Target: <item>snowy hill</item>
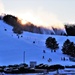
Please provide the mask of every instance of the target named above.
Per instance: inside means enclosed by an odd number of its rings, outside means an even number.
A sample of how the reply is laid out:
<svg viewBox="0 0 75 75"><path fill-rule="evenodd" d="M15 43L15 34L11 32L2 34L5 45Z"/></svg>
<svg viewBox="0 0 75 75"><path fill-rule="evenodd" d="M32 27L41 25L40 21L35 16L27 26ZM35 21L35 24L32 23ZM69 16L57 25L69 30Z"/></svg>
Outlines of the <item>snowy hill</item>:
<svg viewBox="0 0 75 75"><path fill-rule="evenodd" d="M27 32L25 32L19 36L19 39L17 35L12 32L12 27L8 25L1 20L0 23L0 65L5 65L14 64L18 64L23 63L23 53L25 50L25 62L29 64L31 60L32 61L37 61L38 65L39 63L52 64L57 64L68 65L72 65L75 63L68 60L69 61L61 61L61 57L66 57L68 59L69 57L65 55L63 55L61 51L61 46L62 48L63 43L67 38L74 42L75 37L72 37L68 36L70 37L64 36L51 35L43 34L39 34ZM58 42L60 47L56 53L51 53L50 49L46 48L45 43L45 41L49 36L54 37L56 38L57 42ZM48 62L49 57L50 58L52 59L52 62ZM47 51L45 52L47 53L43 53L43 50ZM45 58L43 59L42 57L44 56ZM35 43L32 42L35 41Z"/></svg>

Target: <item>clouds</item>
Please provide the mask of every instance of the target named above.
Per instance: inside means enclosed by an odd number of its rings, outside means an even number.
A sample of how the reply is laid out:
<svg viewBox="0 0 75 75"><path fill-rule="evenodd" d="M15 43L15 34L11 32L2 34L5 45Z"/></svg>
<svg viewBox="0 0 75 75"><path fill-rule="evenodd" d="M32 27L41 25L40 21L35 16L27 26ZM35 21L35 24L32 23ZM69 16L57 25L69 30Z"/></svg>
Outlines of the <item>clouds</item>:
<svg viewBox="0 0 75 75"><path fill-rule="evenodd" d="M2 0L0 0L0 14L4 12L4 6Z"/></svg>

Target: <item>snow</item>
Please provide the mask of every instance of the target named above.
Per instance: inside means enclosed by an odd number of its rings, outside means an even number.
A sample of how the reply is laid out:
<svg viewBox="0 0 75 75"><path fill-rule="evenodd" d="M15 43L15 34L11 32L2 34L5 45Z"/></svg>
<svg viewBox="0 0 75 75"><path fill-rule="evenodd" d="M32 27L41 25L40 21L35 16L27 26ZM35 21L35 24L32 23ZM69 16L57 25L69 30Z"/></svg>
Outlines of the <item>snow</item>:
<svg viewBox="0 0 75 75"><path fill-rule="evenodd" d="M2 21L0 21L0 65L5 65L14 64L18 64L23 63L23 53L25 50L25 61L28 65L30 62L31 61L36 61L38 65L39 64L42 63L51 65L54 64L70 65L72 65L75 63L68 60L69 61L61 61L61 57L67 57L65 58L69 59L69 56L62 54L62 53L61 49L63 44L66 39L70 39L71 41L75 42L74 38L75 39L74 35L73 37L71 36L61 36L55 35L39 34L27 32L25 32L19 36L19 39L17 35L12 32L12 27ZM58 52L51 52L50 49L46 48L45 42L48 37L52 37L56 38L57 42L58 42L60 47L57 51ZM48 62L49 57L50 58L52 59L52 62ZM47 53L43 53L43 50L47 51L45 52ZM46 58L42 59L42 57L43 56ZM3 30L6 29L7 29L7 31ZM32 42L35 41L35 43ZM24 37L21 37L22 36Z"/></svg>

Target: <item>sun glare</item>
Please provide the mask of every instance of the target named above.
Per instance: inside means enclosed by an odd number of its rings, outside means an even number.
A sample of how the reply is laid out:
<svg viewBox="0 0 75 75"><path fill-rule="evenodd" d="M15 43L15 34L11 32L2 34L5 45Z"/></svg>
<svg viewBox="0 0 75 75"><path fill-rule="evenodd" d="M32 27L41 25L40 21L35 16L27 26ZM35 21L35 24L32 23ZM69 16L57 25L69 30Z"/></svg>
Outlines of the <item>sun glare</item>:
<svg viewBox="0 0 75 75"><path fill-rule="evenodd" d="M21 19L21 21L22 25L27 24L25 23L29 22L23 19Z"/></svg>
<svg viewBox="0 0 75 75"><path fill-rule="evenodd" d="M43 24L43 22L40 17L32 13L26 12L28 13L23 14L19 14L20 19L21 17L21 22L23 25L27 23L28 22L30 22L36 25L38 25L38 26Z"/></svg>
<svg viewBox="0 0 75 75"><path fill-rule="evenodd" d="M45 13L39 14L35 14L30 12L26 12L26 13L19 14L20 19L21 17L21 21L22 25L24 25L28 22L30 22L37 26L41 26L46 28L51 29L51 27L59 28L60 30L60 28L63 29L64 29L64 24L63 26L62 22L61 22L56 18L57 17L52 14L50 14L50 15Z"/></svg>

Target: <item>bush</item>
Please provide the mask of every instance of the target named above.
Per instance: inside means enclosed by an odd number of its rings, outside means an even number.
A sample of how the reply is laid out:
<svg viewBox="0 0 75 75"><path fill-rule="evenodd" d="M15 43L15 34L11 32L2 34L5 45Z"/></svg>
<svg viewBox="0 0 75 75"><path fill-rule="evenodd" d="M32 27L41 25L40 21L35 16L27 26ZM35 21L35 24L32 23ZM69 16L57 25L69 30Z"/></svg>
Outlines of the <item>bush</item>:
<svg viewBox="0 0 75 75"><path fill-rule="evenodd" d="M60 69L64 69L65 67L59 64L55 64L57 65L52 65L48 68L57 70Z"/></svg>

